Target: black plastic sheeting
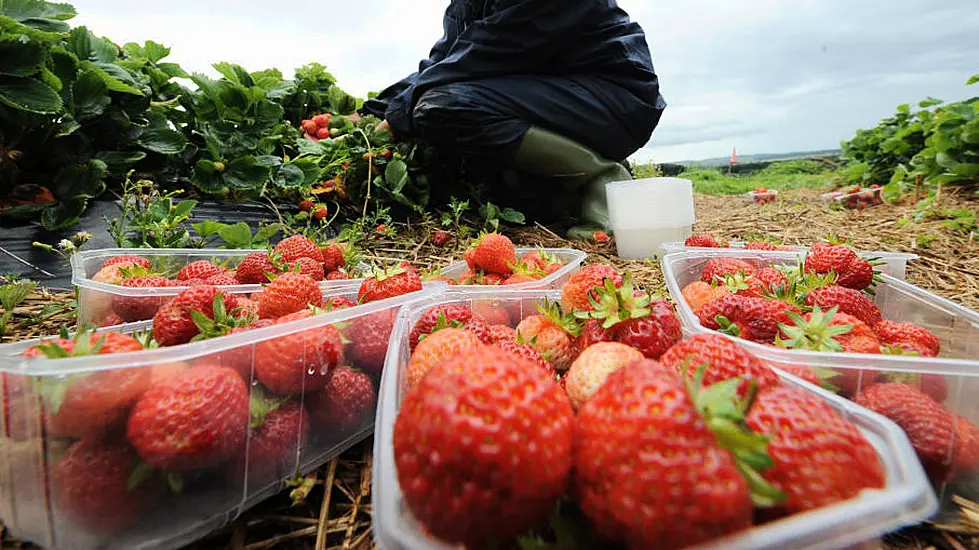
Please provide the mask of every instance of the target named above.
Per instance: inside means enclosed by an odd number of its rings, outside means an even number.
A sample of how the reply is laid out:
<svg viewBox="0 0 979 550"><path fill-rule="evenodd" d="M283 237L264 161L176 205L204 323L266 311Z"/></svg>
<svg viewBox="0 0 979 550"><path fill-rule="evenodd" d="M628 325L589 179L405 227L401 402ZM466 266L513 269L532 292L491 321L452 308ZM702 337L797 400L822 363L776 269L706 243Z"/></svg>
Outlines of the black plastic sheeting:
<svg viewBox="0 0 979 550"><path fill-rule="evenodd" d="M0 226L0 274L14 274L37 281L44 287L71 289L71 275L69 262L57 253L49 252L33 246L33 241L55 246L63 239L69 239L78 231L86 231L92 234L91 240L83 246L83 250L117 247L115 241L110 237L103 216L109 219L120 216L121 210L119 201L97 200L91 202L77 225L66 230L57 232L46 231L37 221L19 225L7 224ZM277 221L277 217L270 207L260 205L201 202L195 207L189 224L209 220L232 224L244 221L254 230L263 222Z"/></svg>

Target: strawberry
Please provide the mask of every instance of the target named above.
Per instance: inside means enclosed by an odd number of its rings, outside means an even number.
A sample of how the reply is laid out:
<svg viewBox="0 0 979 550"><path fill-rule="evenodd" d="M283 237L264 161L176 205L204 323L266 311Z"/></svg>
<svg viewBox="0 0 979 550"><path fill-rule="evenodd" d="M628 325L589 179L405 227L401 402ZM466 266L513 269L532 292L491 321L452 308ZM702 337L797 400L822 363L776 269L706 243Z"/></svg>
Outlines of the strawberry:
<svg viewBox="0 0 979 550"><path fill-rule="evenodd" d="M234 286L240 284L234 273L226 271L212 276L204 280L204 285L219 286Z"/></svg>
<svg viewBox="0 0 979 550"><path fill-rule="evenodd" d="M396 297L423 290L422 284L419 273L414 268L397 267L374 271L373 275L364 279L358 291L358 302L362 304Z"/></svg>
<svg viewBox="0 0 979 550"><path fill-rule="evenodd" d="M104 317L99 324L99 328L111 327L123 324L127 322L126 320L121 317L117 314L113 312Z"/></svg>
<svg viewBox="0 0 979 550"><path fill-rule="evenodd" d="M475 335L479 341L485 344L491 343L489 332L489 326L481 316L474 314L467 323L462 326L464 328Z"/></svg>
<svg viewBox="0 0 979 550"><path fill-rule="evenodd" d="M565 312L586 311L595 310L591 300L597 299L597 293L593 290L597 287L605 287L607 278L616 289L622 286L623 276L611 266L603 264L591 264L572 274L562 288L562 307Z"/></svg>
<svg viewBox="0 0 979 550"><path fill-rule="evenodd" d="M595 231L592 236L594 242L602 244L610 242L610 238L606 232L602 231Z"/></svg>
<svg viewBox="0 0 979 550"><path fill-rule="evenodd" d="M926 472L938 483L948 480L953 468L952 460L956 433L956 417L943 406L919 390L908 385L900 383L884 383L873 385L861 391L855 398L856 403L893 421L906 432Z"/></svg>
<svg viewBox="0 0 979 550"><path fill-rule="evenodd" d="M110 258L103 263L100 270L113 265L124 264L132 266L140 266L148 269L151 265L150 260L146 257L134 255L119 255Z"/></svg>
<svg viewBox="0 0 979 550"><path fill-rule="evenodd" d="M719 335L709 334L701 334L674 345L662 355L660 360L662 364L675 370L685 377L691 377L700 366L706 365L703 375L703 382L706 387L729 380L740 379L744 381L740 387L742 391L746 389L747 383L753 381L758 389L779 385L780 381L777 375L773 370L754 355L729 339Z"/></svg>
<svg viewBox="0 0 979 550"><path fill-rule="evenodd" d="M576 339L575 344L577 353L581 353L589 347L599 342L604 342L611 341L612 337L610 331L602 327L602 325L597 319L588 319L583 325L580 333Z"/></svg>
<svg viewBox="0 0 979 550"><path fill-rule="evenodd" d="M307 199L305 199L300 201L298 205L299 209L303 212L309 212L313 210L314 206L314 201ZM310 134L315 133L313 132L309 132Z"/></svg>
<svg viewBox="0 0 979 550"><path fill-rule="evenodd" d="M207 260L200 260L188 264L178 271L177 278L178 281L185 281L193 279L198 279L205 280L210 277L227 271L225 268L218 266Z"/></svg>
<svg viewBox="0 0 979 550"><path fill-rule="evenodd" d="M813 368L805 365L781 364L776 364L774 367L816 386L823 386L825 383ZM768 364L771 368L774 365Z"/></svg>
<svg viewBox="0 0 979 550"><path fill-rule="evenodd" d="M205 317L213 320L215 316L215 304L225 311L232 311L239 307L239 303L236 295L223 293L213 286L204 285L188 288L170 302L161 307L153 319L153 329L154 337L161 346L172 346L190 342L200 331L191 312L198 311Z"/></svg>
<svg viewBox="0 0 979 550"><path fill-rule="evenodd" d="M509 238L498 233L489 233L481 236L475 244L473 256L474 267L484 271L489 274L493 274L505 277L511 273L516 263L516 256L514 244Z"/></svg>
<svg viewBox="0 0 979 550"><path fill-rule="evenodd" d="M568 400L555 381L534 365L503 350L481 344L452 356L435 367L404 399L394 426L393 444L396 469L405 504L429 533L447 542L482 545L489 539L506 539L520 535L546 518L568 486L571 470L573 413Z"/></svg>
<svg viewBox="0 0 979 550"><path fill-rule="evenodd" d="M83 526L87 530L102 534L113 534L137 523L159 504L165 493L163 486L155 480L140 476L137 470L139 457L131 447L122 442L103 442L91 439L84 439L71 445L54 466L51 476L53 499L59 513Z"/></svg>
<svg viewBox="0 0 979 550"><path fill-rule="evenodd" d="M730 403L733 383L716 385L704 391L650 359L616 370L576 415L574 435L574 490L578 504L599 535L634 549L683 548L751 527L754 500L768 504L782 496L764 481L749 465L764 465L772 460L764 453L764 439L750 434L739 425L744 421L739 408ZM722 440L711 429L727 434ZM733 446L730 450L721 446L721 440Z"/></svg>
<svg viewBox="0 0 979 550"><path fill-rule="evenodd" d="M352 278L347 273L337 270L339 271L333 271L325 275L325 280L329 281L344 280L349 280Z"/></svg>
<svg viewBox="0 0 979 550"><path fill-rule="evenodd" d="M724 286L713 286L702 281L696 281L685 286L681 291L682 296L692 311L696 311L703 306L710 302L723 297L732 293Z"/></svg>
<svg viewBox="0 0 979 550"><path fill-rule="evenodd" d="M860 291L872 287L875 275L872 263L862 258L847 245L833 245L826 243L816 243L810 250L805 259L804 266L805 272L819 274L836 273L838 277L836 284L840 286Z"/></svg>
<svg viewBox="0 0 979 550"><path fill-rule="evenodd" d="M575 321L571 318L565 316L558 304L547 303L537 306L542 315L533 315L522 320L516 328L518 342L529 343L548 361L559 371L566 371L574 360L577 352L574 339L570 332L575 328Z"/></svg>
<svg viewBox="0 0 979 550"><path fill-rule="evenodd" d="M787 313L792 323L780 326L781 335L776 338L776 344L784 348L820 351L879 354L881 345L874 333L867 325L855 317L842 313L838 313L836 307L824 312L817 306L804 317L792 312Z"/></svg>
<svg viewBox="0 0 979 550"><path fill-rule="evenodd" d="M541 279L539 277L535 277L531 275L522 273L515 273L504 280L501 284L505 286L515 285L520 284L531 283Z"/></svg>
<svg viewBox="0 0 979 550"><path fill-rule="evenodd" d="M519 318L519 308L516 309L512 307L508 308L494 300L474 300L472 304L473 315L477 315L485 321L487 325L494 325L494 324L511 326L515 323L511 322L514 317Z"/></svg>
<svg viewBox="0 0 979 550"><path fill-rule="evenodd" d="M237 347L221 352L214 357L215 363L221 366L231 368L237 372L247 382L252 380L252 372L254 353L254 346L250 345L242 345ZM248 325L235 327L230 329L226 334L235 334L268 327L276 323L271 320L257 320L253 323Z"/></svg>
<svg viewBox="0 0 979 550"><path fill-rule="evenodd" d="M938 374L899 372L888 372L886 373L873 373L876 375L871 382L865 375L865 382L864 387L869 387L871 384L879 382L899 382L916 388L938 402L943 404L949 395L949 386L945 376Z"/></svg>
<svg viewBox="0 0 979 550"><path fill-rule="evenodd" d="M396 313L396 309L386 309L378 312L354 318L344 333L346 340L350 342L346 349L354 364L366 373L379 376L382 372L388 348L388 342L394 327Z"/></svg>
<svg viewBox="0 0 979 550"><path fill-rule="evenodd" d="M764 293L771 294L778 288L785 288L789 285L789 281L786 275L781 271L772 267L767 267L760 270L755 274L754 279L761 287Z"/></svg>
<svg viewBox="0 0 979 550"><path fill-rule="evenodd" d="M435 247L443 247L447 245L451 238L451 234L448 232L443 230L439 230L434 233L432 237L432 241Z"/></svg>
<svg viewBox="0 0 979 550"><path fill-rule="evenodd" d="M346 264L344 250L337 242L331 242L321 248L321 252L323 260L323 267L325 272L332 272L341 269Z"/></svg>
<svg viewBox="0 0 979 550"><path fill-rule="evenodd" d="M281 240L274 248L274 253L280 257L283 262L289 263L294 262L303 257L308 257L320 263L324 262L323 261L322 253L318 245L303 235L294 235Z"/></svg>
<svg viewBox="0 0 979 550"><path fill-rule="evenodd" d="M468 248L464 253L464 259L470 271L476 271L477 267L475 263L475 248Z"/></svg>
<svg viewBox="0 0 979 550"><path fill-rule="evenodd" d="M407 384L409 388L417 386L433 367L447 357L462 351L482 344L476 336L468 330L455 328L447 328L438 331L422 339L411 355L407 368Z"/></svg>
<svg viewBox="0 0 979 550"><path fill-rule="evenodd" d="M384 236L387 231L388 231L388 227L384 224L379 224L375 229L375 233L380 236Z"/></svg>
<svg viewBox="0 0 979 550"><path fill-rule="evenodd" d="M956 421L956 443L957 449L955 458L954 471L958 474L974 471L979 467L979 429L967 419L961 416L957 416Z"/></svg>
<svg viewBox="0 0 979 550"><path fill-rule="evenodd" d="M477 276L475 272L469 270L465 270L459 277L457 284L460 285L477 285Z"/></svg>
<svg viewBox="0 0 979 550"><path fill-rule="evenodd" d="M813 290L806 297L806 305L811 306L817 306L825 310L836 306L839 311L853 316L862 321L870 327L876 326L882 319L880 309L865 294L860 291L836 285L832 285Z"/></svg>
<svg viewBox="0 0 979 550"><path fill-rule="evenodd" d="M627 345L615 342L598 342L583 350L573 363L564 378L566 386L566 390L574 409L578 410L592 397L605 382L610 374L634 362L641 361L644 357L641 352Z"/></svg>
<svg viewBox="0 0 979 550"><path fill-rule="evenodd" d="M495 286L502 285L505 280L503 276L497 274L491 273L484 273L477 276L476 284L486 286Z"/></svg>
<svg viewBox="0 0 979 550"><path fill-rule="evenodd" d="M325 276L323 265L312 259L307 257L302 257L295 261L286 265L286 270L300 273L308 276L317 282L324 280Z"/></svg>
<svg viewBox="0 0 979 550"><path fill-rule="evenodd" d="M342 335L334 325L325 325L258 342L255 347L254 360L255 377L274 394L282 396L287 396L318 391L327 384L332 370L344 362ZM313 311L303 310L276 319L276 326L313 317Z"/></svg>
<svg viewBox="0 0 979 550"><path fill-rule="evenodd" d="M356 305L353 301L343 296L334 296L332 297L324 297L322 308L327 311L333 311L355 307Z"/></svg>
<svg viewBox="0 0 979 550"><path fill-rule="evenodd" d="M249 419L249 392L246 384L234 370L219 366L201 365L166 379L151 387L137 402L128 420L127 438L145 462L154 468L169 472L181 472L218 466L245 449Z"/></svg>
<svg viewBox="0 0 979 550"><path fill-rule="evenodd" d="M314 221L320 222L327 218L328 214L328 208L324 205L320 204L315 207L312 213L312 217Z"/></svg>
<svg viewBox="0 0 979 550"><path fill-rule="evenodd" d="M744 249L747 250L776 251L793 251L792 247L775 243L770 241L750 241L745 244Z"/></svg>
<svg viewBox="0 0 979 550"><path fill-rule="evenodd" d="M646 357L652 359L659 359L664 352L682 339L682 326L672 305L668 302L662 300L658 300L651 303L649 307L650 312L643 316L629 318L611 327L611 339L637 349Z"/></svg>
<svg viewBox="0 0 979 550"><path fill-rule="evenodd" d="M241 262L238 266L235 275L237 280L242 284L264 284L269 282L268 274L278 275L282 272L270 259L268 253L259 251L248 254Z"/></svg>
<svg viewBox="0 0 979 550"><path fill-rule="evenodd" d="M330 128L322 127L317 129L315 134L318 139L328 139L331 137L331 133Z"/></svg>
<svg viewBox="0 0 979 550"><path fill-rule="evenodd" d="M151 319L167 299L161 295L140 296L116 295L112 299L113 311L125 322L133 322ZM169 286L168 279L162 276L143 276L130 278L123 280L120 286L127 288L165 288Z"/></svg>
<svg viewBox="0 0 979 550"><path fill-rule="evenodd" d="M882 343L897 346L907 345L910 350L917 351L921 356L936 357L940 354L940 341L935 335L926 329L912 323L883 320L872 326L874 332Z"/></svg>
<svg viewBox="0 0 979 550"><path fill-rule="evenodd" d="M518 262L520 266L530 270L543 269L548 265L547 253L542 249L538 249L527 252L523 255Z"/></svg>
<svg viewBox="0 0 979 550"><path fill-rule="evenodd" d="M727 276L739 273L747 277L755 274L756 268L745 261L735 258L720 257L708 260L705 265L701 274L701 281L708 283L723 283Z"/></svg>
<svg viewBox="0 0 979 550"><path fill-rule="evenodd" d="M516 340L503 339L495 344L499 348L504 350L536 365L543 371L555 380L557 376L554 366L546 359L542 355L535 347L529 344L520 343Z"/></svg>
<svg viewBox="0 0 979 550"><path fill-rule="evenodd" d="M865 489L882 489L885 485L885 473L874 447L867 441L857 427L842 417L822 399L799 388L774 386L760 390L744 420L755 433L769 436L768 452L775 465L764 473L764 478L787 497L778 507L778 512L788 515L812 510L856 497Z"/></svg>
<svg viewBox="0 0 979 550"><path fill-rule="evenodd" d="M318 114L311 119L314 124L319 128L327 127L329 123L331 116L330 114Z"/></svg>
<svg viewBox="0 0 979 550"><path fill-rule="evenodd" d="M247 451L248 479L250 484L262 485L295 475L297 452L305 447L310 431L310 417L302 404L292 400L268 396L257 386L252 388L250 400L250 416Z"/></svg>
<svg viewBox="0 0 979 550"><path fill-rule="evenodd" d="M797 308L785 302L740 296L732 294L706 304L695 312L701 325L707 329L719 331L734 336L761 343L773 343L779 332L779 325L790 323L789 312L798 312Z"/></svg>
<svg viewBox="0 0 979 550"><path fill-rule="evenodd" d="M517 338L517 334L515 329L506 325L490 325L487 329L487 338L490 344L497 344L503 341L512 341L516 342Z"/></svg>
<svg viewBox="0 0 979 550"><path fill-rule="evenodd" d="M322 292L314 279L304 274L293 272L284 272L268 284L258 298L258 307L259 317L265 319L275 319L307 309L311 305L319 305L323 302Z"/></svg>
<svg viewBox="0 0 979 550"><path fill-rule="evenodd" d="M693 234L685 239L684 244L685 247L723 248L727 248L730 246L728 241L722 238L719 238L712 233Z"/></svg>
<svg viewBox="0 0 979 550"><path fill-rule="evenodd" d="M92 280L96 282L100 282L112 284L121 284L127 277L125 273L135 270L142 267L135 263L127 261L107 265L100 269L96 274L92 276Z"/></svg>
<svg viewBox="0 0 979 550"><path fill-rule="evenodd" d="M334 371L328 383L319 393L315 394L311 408L312 419L315 425L330 432L341 434L364 428L373 418L377 399L376 392L370 377L364 373L342 365Z"/></svg>

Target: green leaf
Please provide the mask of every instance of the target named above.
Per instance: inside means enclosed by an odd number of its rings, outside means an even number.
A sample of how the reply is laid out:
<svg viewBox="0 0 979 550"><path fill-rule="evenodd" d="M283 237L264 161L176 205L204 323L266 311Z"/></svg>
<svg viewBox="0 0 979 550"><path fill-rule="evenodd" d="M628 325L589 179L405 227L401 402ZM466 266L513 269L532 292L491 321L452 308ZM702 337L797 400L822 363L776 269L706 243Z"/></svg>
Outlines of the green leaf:
<svg viewBox="0 0 979 550"><path fill-rule="evenodd" d="M33 78L17 77L0 77L0 102L14 108L40 114L50 114L57 113L62 107L62 100L56 91L43 83Z"/></svg>
<svg viewBox="0 0 979 550"><path fill-rule="evenodd" d="M221 229L228 226L226 224L210 220L206 220L202 222L191 224L192 228L197 232L200 237L205 238L218 234Z"/></svg>
<svg viewBox="0 0 979 550"><path fill-rule="evenodd" d="M108 88L112 91L134 95L143 96L142 92L117 77L124 76L131 80L133 78L123 68L116 65L104 64L100 65L87 61L81 61L81 67L85 70L94 70L99 77L104 81Z"/></svg>
<svg viewBox="0 0 979 550"><path fill-rule="evenodd" d="M979 83L979 74L978 74L971 76L966 83L966 85L972 85L978 83Z"/></svg>
<svg viewBox="0 0 979 550"><path fill-rule="evenodd" d="M966 120L972 120L975 116L975 111L972 105L964 103L955 103L945 107L948 111Z"/></svg>
<svg viewBox="0 0 979 550"><path fill-rule="evenodd" d="M393 193L401 193L408 182L408 177L407 166L402 160L393 160L387 164L384 176L388 189Z"/></svg>
<svg viewBox="0 0 979 550"><path fill-rule="evenodd" d="M926 98L926 99L919 102L919 107L925 109L939 105L944 104L943 100L931 97Z"/></svg>
<svg viewBox="0 0 979 550"><path fill-rule="evenodd" d="M320 173L321 171L318 163L314 160L310 158L299 158L288 163L298 168L303 172L303 186L311 186L319 180Z"/></svg>
<svg viewBox="0 0 979 550"><path fill-rule="evenodd" d="M278 167L275 172L274 183L281 188L286 189L296 189L302 187L305 182L306 177L304 171L297 166L291 163L287 163Z"/></svg>
<svg viewBox="0 0 979 550"><path fill-rule="evenodd" d="M159 123L143 129L136 141L139 146L153 152L168 155L174 155L183 152L188 143L187 138L180 132L167 127L164 123Z"/></svg>
<svg viewBox="0 0 979 550"><path fill-rule="evenodd" d="M504 208L501 213L500 217L505 221L515 224L525 224L526 220L524 214L511 208Z"/></svg>
<svg viewBox="0 0 979 550"><path fill-rule="evenodd" d="M55 231L64 229L76 224L80 217L87 207L87 203L88 199L83 197L77 197L73 198L63 199L61 201L44 209L41 216L41 223L44 228L50 231Z"/></svg>
<svg viewBox="0 0 979 550"><path fill-rule="evenodd" d="M64 89L64 85L61 79L56 74L46 67L43 67L39 74L40 78L43 83L59 93Z"/></svg>
<svg viewBox="0 0 979 550"><path fill-rule="evenodd" d="M270 239L282 230L282 225L277 223L261 226L256 232L253 238L253 244L267 243Z"/></svg>
<svg viewBox="0 0 979 550"><path fill-rule="evenodd" d="M63 33L68 32L69 26L63 22L74 17L77 13L70 4L45 2L40 0L6 0L0 3L0 16L6 16L23 25L40 31L56 33Z"/></svg>
<svg viewBox="0 0 979 550"><path fill-rule="evenodd" d="M79 59L99 63L113 63L118 57L118 52L115 46L108 40L97 36L84 26L73 28L66 40L67 49L75 54Z"/></svg>
<svg viewBox="0 0 979 550"><path fill-rule="evenodd" d="M146 157L146 153L141 151L99 151L94 157L106 164L108 173L118 177L124 178L133 165L142 160Z"/></svg>
<svg viewBox="0 0 979 550"><path fill-rule="evenodd" d="M270 172L268 168L258 163L255 157L251 156L245 156L234 160L227 164L225 171L221 175L226 186L232 189L239 190L253 190L261 188L269 179Z"/></svg>
<svg viewBox="0 0 979 550"><path fill-rule="evenodd" d="M212 65L212 67L228 80L236 84L246 87L251 87L256 84L251 76L244 68L239 65L226 62L219 62Z"/></svg>
<svg viewBox="0 0 979 550"><path fill-rule="evenodd" d="M968 178L979 177L979 163L959 163L951 170L954 174Z"/></svg>
<svg viewBox="0 0 979 550"><path fill-rule="evenodd" d="M124 52L127 56L137 58L144 58L153 63L157 63L161 60L169 56L171 52L169 48L148 39L142 47L136 43L127 43L122 48Z"/></svg>
<svg viewBox="0 0 979 550"><path fill-rule="evenodd" d="M173 210L173 218L188 218L193 210L197 205L199 201L186 199L188 200L182 200L177 204Z"/></svg>
<svg viewBox="0 0 979 550"><path fill-rule="evenodd" d="M235 224L227 226L218 231L218 235L230 245L235 248L249 248L252 242L252 233L250 228L246 222L239 222Z"/></svg>
<svg viewBox="0 0 979 550"><path fill-rule="evenodd" d="M954 169L958 163L951 155L941 152L936 155L935 160L937 164L945 168L950 169Z"/></svg>
<svg viewBox="0 0 979 550"><path fill-rule="evenodd" d="M112 102L108 92L108 86L95 70L90 69L81 72L72 88L74 99L74 107L75 118L80 121L87 121L101 116Z"/></svg>
<svg viewBox="0 0 979 550"><path fill-rule="evenodd" d="M0 74L15 76L28 76L39 71L44 60L44 49L40 43L33 41L24 41L12 38L2 38L0 42Z"/></svg>
<svg viewBox="0 0 979 550"><path fill-rule="evenodd" d="M55 177L52 191L57 198L62 199L77 197L94 198L101 194L105 188L104 180L107 170L107 165L103 161L93 159L87 163L68 166L61 169Z"/></svg>
<svg viewBox="0 0 979 550"><path fill-rule="evenodd" d="M173 78L190 78L190 75L183 70L179 65L175 63L168 63L159 63L158 68L169 76Z"/></svg>

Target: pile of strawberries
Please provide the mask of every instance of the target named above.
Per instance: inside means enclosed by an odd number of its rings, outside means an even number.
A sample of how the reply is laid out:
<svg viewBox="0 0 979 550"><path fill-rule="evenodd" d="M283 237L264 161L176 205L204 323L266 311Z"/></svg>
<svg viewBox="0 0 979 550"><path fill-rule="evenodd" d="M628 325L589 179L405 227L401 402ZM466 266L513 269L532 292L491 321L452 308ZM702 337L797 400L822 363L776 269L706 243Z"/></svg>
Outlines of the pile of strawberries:
<svg viewBox="0 0 979 550"><path fill-rule="evenodd" d="M497 543L529 548L542 539L565 541L572 536L581 548L605 547L602 539L638 549L686 547L787 516L857 497L863 490L884 488L886 475L874 449L855 426L815 395L782 383L774 370L731 340L719 335L701 335L683 341L680 322L671 304L653 298L607 264L586 265L563 286L560 303L538 303L538 313L521 319L524 300L505 298L439 305L421 315L409 336L412 353L404 371L407 389L394 425L393 446L399 484L408 509L431 536L475 548Z"/></svg>
<svg viewBox="0 0 979 550"><path fill-rule="evenodd" d="M756 204L766 204L775 202L778 194L777 191L768 189L763 187L759 187L748 193L749 195Z"/></svg>
<svg viewBox="0 0 979 550"><path fill-rule="evenodd" d="M33 379L7 374L2 377L7 437L18 441L30 437L39 416L47 444L65 441L67 450L55 460L48 474L58 512L91 532L108 535L141 522L151 510L181 505L164 501L186 492L214 490L227 495L240 495L245 479L255 490L295 475L297 461L318 457L371 425L376 405L376 390L398 309L390 308L335 324L322 324L299 330L290 327L324 313L399 296L423 289L417 269L406 264L376 271L362 281L355 302L343 296L324 296L313 276L288 270L275 277L258 293L248 296L225 293L212 284L199 283L158 307L150 335L81 332L76 338L48 340L23 351L23 356L57 358L140 351L146 347L171 346L243 332L282 327L281 335L272 336L269 330L240 345L183 362L80 373L63 378L49 376Z"/></svg>
<svg viewBox="0 0 979 550"><path fill-rule="evenodd" d="M874 263L844 245L816 243L799 266L777 266L729 257L712 258L705 263L700 279L683 287L682 297L703 327L759 343L794 350L939 357L942 348L938 337L925 328L906 321L885 319L871 296L878 278ZM895 421L907 432L926 469L938 483L979 466L979 431L970 421L955 414L943 404L950 394L946 377L935 374L913 374L855 369L816 371L807 367L781 364L777 366L823 386Z"/></svg>
<svg viewBox="0 0 979 550"><path fill-rule="evenodd" d="M124 255L110 258L92 278L93 281L119 285L128 288L193 287L203 285L223 287L246 284L267 284L271 278L287 272L297 272L308 276L315 281L351 279L348 266L351 256L346 243L332 242L320 245L302 235L294 235L282 240L271 250L250 252L233 270L206 260L195 261L181 268L172 278L155 269L148 258L134 255ZM158 312L167 297L114 295L98 304L91 304L91 308L99 311L93 317L99 320L100 327L151 319Z"/></svg>
<svg viewBox="0 0 979 550"><path fill-rule="evenodd" d="M882 190L879 185L875 184L866 189L859 186L853 186L840 190L827 193L823 195L823 199L833 208L862 209L883 204Z"/></svg>
<svg viewBox="0 0 979 550"><path fill-rule="evenodd" d="M432 276L427 279L442 281L452 285L510 285L535 282L542 279L560 270L564 265L560 259L541 248L528 252L517 258L515 244L506 236L494 232L481 235L465 252L464 257L467 269L455 279L439 275Z"/></svg>
<svg viewBox="0 0 979 550"><path fill-rule="evenodd" d="M731 248L730 243L728 240L711 233L700 233L688 236L684 242L684 247L711 248ZM744 244L744 249L749 250L774 251L793 251L792 247L767 240L750 240Z"/></svg>

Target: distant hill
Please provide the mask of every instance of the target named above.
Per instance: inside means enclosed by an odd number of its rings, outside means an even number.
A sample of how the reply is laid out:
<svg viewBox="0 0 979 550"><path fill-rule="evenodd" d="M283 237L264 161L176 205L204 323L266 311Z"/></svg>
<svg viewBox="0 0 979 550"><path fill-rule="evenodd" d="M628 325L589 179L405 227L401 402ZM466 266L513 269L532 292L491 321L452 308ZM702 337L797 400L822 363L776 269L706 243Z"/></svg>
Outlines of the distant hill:
<svg viewBox="0 0 979 550"><path fill-rule="evenodd" d="M738 162L742 164L748 164L762 162L769 162L793 160L802 158L819 157L833 157L842 154L840 149L815 150L814 151L781 153L773 154L738 155ZM698 160L689 160L670 163L686 166L715 167L727 166L730 160L729 156L727 157L720 157Z"/></svg>

